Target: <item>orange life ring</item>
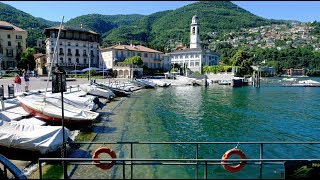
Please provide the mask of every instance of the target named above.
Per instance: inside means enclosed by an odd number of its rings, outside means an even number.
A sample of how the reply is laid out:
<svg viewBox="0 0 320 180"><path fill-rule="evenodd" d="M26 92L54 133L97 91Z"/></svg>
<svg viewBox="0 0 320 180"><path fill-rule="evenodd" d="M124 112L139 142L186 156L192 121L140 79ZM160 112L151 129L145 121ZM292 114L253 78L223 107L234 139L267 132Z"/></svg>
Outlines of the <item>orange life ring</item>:
<svg viewBox="0 0 320 180"><path fill-rule="evenodd" d="M116 153L111 149L107 147L100 147L94 152L93 157L94 158L98 158L101 153L106 153L110 155L112 159L117 158ZM102 163L98 160L94 160L95 163L99 163L95 165L104 170L106 170L112 168L113 166L116 162L117 161L112 161L111 163L107 164L100 164Z"/></svg>
<svg viewBox="0 0 320 180"><path fill-rule="evenodd" d="M230 172L237 172L243 169L246 163L245 161L240 161L240 163L238 165L232 166L228 164L224 164L226 163L225 161L221 161L221 163L224 169ZM247 159L247 158L243 152L239 149L238 148L235 148L231 149L225 152L226 153L222 156L222 160L227 159L232 155L236 155L240 156L241 159Z"/></svg>

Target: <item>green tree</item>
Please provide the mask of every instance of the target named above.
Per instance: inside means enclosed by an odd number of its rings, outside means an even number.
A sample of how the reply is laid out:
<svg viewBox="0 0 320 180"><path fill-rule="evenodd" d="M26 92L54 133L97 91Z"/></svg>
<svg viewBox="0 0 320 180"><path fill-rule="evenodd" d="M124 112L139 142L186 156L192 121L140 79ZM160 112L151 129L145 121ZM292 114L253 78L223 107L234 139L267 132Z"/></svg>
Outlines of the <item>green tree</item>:
<svg viewBox="0 0 320 180"><path fill-rule="evenodd" d="M126 62L130 64L141 65L143 64L143 62L140 56L132 56L134 57L127 58L123 61Z"/></svg>
<svg viewBox="0 0 320 180"><path fill-rule="evenodd" d="M33 48L27 48L26 51L21 54L21 58L18 62L17 68L18 67L19 69L30 70L34 70L36 63L35 65L34 55L36 52L37 51Z"/></svg>
<svg viewBox="0 0 320 180"><path fill-rule="evenodd" d="M251 67L252 63L252 60L251 60L249 55L248 54L245 50L241 48L236 53L231 59L232 65L235 66L239 66L240 68L240 74L237 75L243 76L249 74L251 74L253 70Z"/></svg>

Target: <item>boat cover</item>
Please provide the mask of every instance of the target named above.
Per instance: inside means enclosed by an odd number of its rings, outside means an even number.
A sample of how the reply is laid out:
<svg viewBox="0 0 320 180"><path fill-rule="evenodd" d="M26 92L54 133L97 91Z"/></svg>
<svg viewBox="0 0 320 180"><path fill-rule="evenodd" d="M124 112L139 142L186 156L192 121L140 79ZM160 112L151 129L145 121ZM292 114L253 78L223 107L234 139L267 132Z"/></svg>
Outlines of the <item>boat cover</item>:
<svg viewBox="0 0 320 180"><path fill-rule="evenodd" d="M42 126L23 123L19 123L19 121L9 121L11 122L0 120L0 145L11 148L25 149L26 150L37 151L43 154L50 152L56 151L60 147L61 147L63 143L62 138L63 140L63 131L62 126ZM65 141L66 143L70 135L70 131L65 127Z"/></svg>
<svg viewBox="0 0 320 180"><path fill-rule="evenodd" d="M22 96L18 96L17 99L18 99L21 104L22 102L24 109L25 107L29 108L25 111L31 111L29 110L35 111L44 115L55 118L62 118L61 100L60 98L52 97L47 97L45 102L43 96L44 95L34 94L30 94L32 95ZM73 105L68 103L64 103L64 119L70 121L89 121L87 120L94 121L99 115L99 113L88 110L77 108L77 107Z"/></svg>

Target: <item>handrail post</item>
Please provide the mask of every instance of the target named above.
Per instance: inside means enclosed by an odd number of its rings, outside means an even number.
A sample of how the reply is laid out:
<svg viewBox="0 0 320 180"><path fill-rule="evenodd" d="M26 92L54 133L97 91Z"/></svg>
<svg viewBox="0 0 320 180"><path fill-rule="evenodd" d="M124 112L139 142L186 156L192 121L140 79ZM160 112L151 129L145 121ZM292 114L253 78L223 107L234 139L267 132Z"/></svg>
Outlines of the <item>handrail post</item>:
<svg viewBox="0 0 320 180"><path fill-rule="evenodd" d="M125 177L125 162L126 164L125 160L122 161L123 165L123 179L127 179ZM132 174L132 173L131 172L131 174Z"/></svg>
<svg viewBox="0 0 320 180"><path fill-rule="evenodd" d="M196 161L195 174L195 179L198 179L198 161ZM196 159L198 159L198 152L199 144L198 143L194 144L196 145Z"/></svg>
<svg viewBox="0 0 320 180"><path fill-rule="evenodd" d="M131 153L130 151L131 155L130 153L131 159L133 158L133 142L130 142L131 148ZM133 165L131 164L133 164L131 160L130 166L131 170L131 179L133 179Z"/></svg>
<svg viewBox="0 0 320 180"><path fill-rule="evenodd" d="M207 168L208 163L209 162L205 161L205 171L204 176L205 174L205 179L208 179L207 173L208 171L208 166Z"/></svg>
<svg viewBox="0 0 320 180"><path fill-rule="evenodd" d="M39 167L39 179L42 179L42 173L41 160L38 161Z"/></svg>
<svg viewBox="0 0 320 180"><path fill-rule="evenodd" d="M260 159L263 159L263 143L260 143ZM260 179L262 179L262 168L263 164L262 166L262 161L260 161Z"/></svg>

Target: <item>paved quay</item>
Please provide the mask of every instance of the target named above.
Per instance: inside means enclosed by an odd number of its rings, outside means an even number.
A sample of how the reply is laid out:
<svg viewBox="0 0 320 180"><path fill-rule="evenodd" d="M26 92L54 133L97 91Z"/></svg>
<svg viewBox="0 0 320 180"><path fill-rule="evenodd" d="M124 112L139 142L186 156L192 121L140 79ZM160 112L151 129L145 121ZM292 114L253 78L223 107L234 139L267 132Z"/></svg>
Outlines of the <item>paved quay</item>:
<svg viewBox="0 0 320 180"><path fill-rule="evenodd" d="M23 121L23 118L28 116L29 114L23 110L23 108L19 106L18 102L16 98L10 98L5 100L4 103L4 108L6 108L2 110L2 105L0 104L1 106L0 111L1 109L0 116L1 120L16 120ZM32 91L45 90L47 83L46 78L44 77L35 78L37 77L31 77L30 79L30 83L29 90ZM12 85L13 83L13 79L15 78L3 78L5 79L0 79L0 86L3 85L4 91L4 98L8 98L8 85ZM8 159L20 169L24 171L25 167L29 166L31 162L29 161L10 159L11 158ZM81 84L85 84L89 83L88 79L86 78L77 78L73 81L67 81L67 87L71 86L75 86ZM97 79L97 82L128 82L128 79L115 79L112 78L108 79ZM40 122L40 120L30 118L29 117L28 122L29 124L31 119L32 123L33 124L37 124L42 125L44 124ZM16 93L15 96L22 94L24 89L24 83L23 80L20 88L21 92ZM52 86L51 81L49 81L48 86L48 91ZM38 179L38 176L31 176L32 180L34 178ZM32 172L24 172L28 175Z"/></svg>

